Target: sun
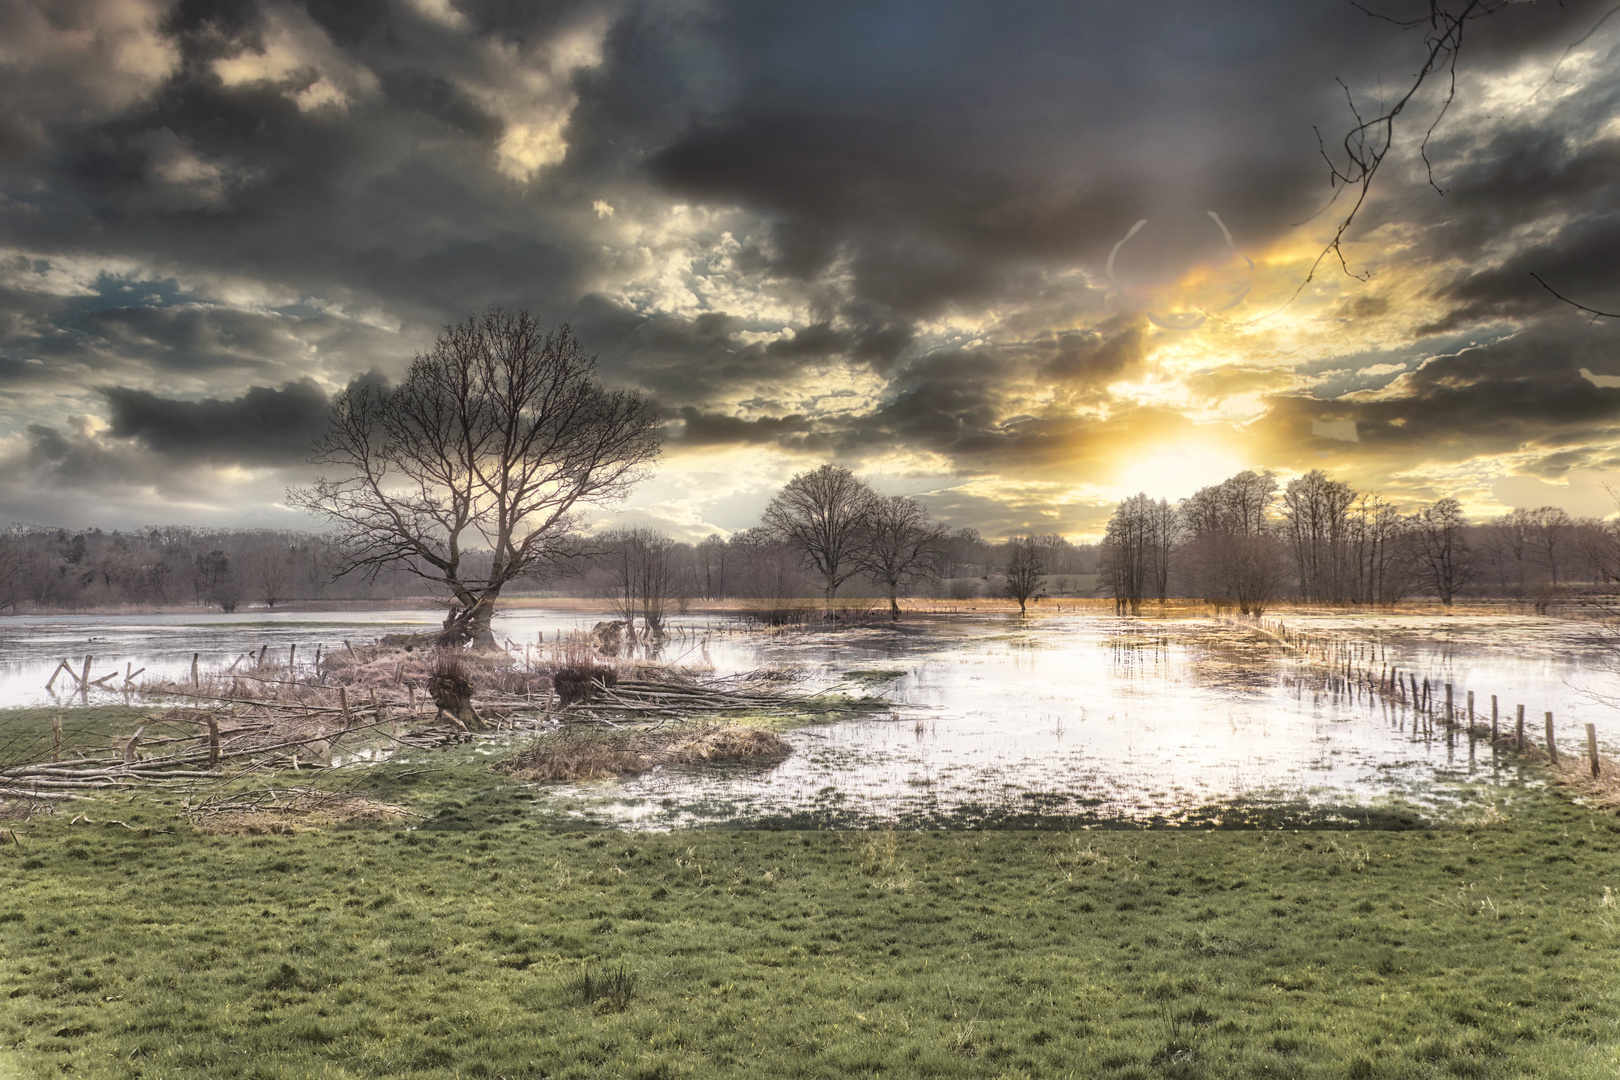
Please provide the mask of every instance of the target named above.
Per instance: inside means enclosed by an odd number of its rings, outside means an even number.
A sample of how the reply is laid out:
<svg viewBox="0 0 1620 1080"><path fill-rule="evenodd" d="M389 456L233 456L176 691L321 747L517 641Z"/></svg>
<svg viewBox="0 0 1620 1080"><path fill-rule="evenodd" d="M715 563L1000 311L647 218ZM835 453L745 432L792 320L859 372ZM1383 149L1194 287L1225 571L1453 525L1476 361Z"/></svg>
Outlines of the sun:
<svg viewBox="0 0 1620 1080"><path fill-rule="evenodd" d="M1169 445L1147 445L1121 451L1125 459L1116 475L1116 483L1125 497L1143 492L1154 498L1175 500L1189 496L1201 488L1217 484L1245 468L1242 461L1228 449L1205 441L1188 441Z"/></svg>

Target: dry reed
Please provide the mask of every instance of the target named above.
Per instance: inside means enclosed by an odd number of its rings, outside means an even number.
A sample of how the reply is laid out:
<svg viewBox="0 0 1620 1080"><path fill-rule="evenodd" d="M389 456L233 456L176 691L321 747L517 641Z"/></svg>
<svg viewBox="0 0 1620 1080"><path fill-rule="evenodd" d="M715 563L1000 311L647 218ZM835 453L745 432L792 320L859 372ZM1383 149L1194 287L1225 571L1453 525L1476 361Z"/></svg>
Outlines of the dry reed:
<svg viewBox="0 0 1620 1080"><path fill-rule="evenodd" d="M497 770L520 779L549 782L606 779L648 772L661 765L743 761L783 760L792 753L792 746L774 733L746 726L724 725L703 725L612 735L565 732L548 736L526 750L496 766Z"/></svg>

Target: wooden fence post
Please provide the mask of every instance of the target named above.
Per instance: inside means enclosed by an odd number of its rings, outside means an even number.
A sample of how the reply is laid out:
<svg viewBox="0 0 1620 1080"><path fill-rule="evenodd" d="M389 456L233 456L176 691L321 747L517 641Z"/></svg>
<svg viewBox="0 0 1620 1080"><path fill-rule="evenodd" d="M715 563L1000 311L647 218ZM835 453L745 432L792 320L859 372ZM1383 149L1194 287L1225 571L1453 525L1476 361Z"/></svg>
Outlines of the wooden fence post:
<svg viewBox="0 0 1620 1080"><path fill-rule="evenodd" d="M1445 686L1445 723L1448 728L1453 727L1455 724L1453 701L1453 685L1448 682Z"/></svg>
<svg viewBox="0 0 1620 1080"><path fill-rule="evenodd" d="M52 720L53 740L53 752L52 759L53 763L59 763L61 759L62 733L62 717L58 713Z"/></svg>
<svg viewBox="0 0 1620 1080"><path fill-rule="evenodd" d="M217 717L211 712L207 718L209 754L209 764L211 768L218 765L221 751L220 742L220 734Z"/></svg>
<svg viewBox="0 0 1620 1080"><path fill-rule="evenodd" d="M289 655L289 678L296 682L295 668L296 658L296 645L295 643L290 646Z"/></svg>
<svg viewBox="0 0 1620 1080"><path fill-rule="evenodd" d="M1588 751L1590 762L1591 774L1594 779L1598 778L1600 774L1600 761L1594 724L1589 722L1585 724Z"/></svg>
<svg viewBox="0 0 1620 1080"><path fill-rule="evenodd" d="M349 703L347 697L346 688L340 687L339 690L340 702L343 718L343 726L346 730L351 726L352 720Z"/></svg>
<svg viewBox="0 0 1620 1080"><path fill-rule="evenodd" d="M1554 738L1554 723L1552 711L1546 711L1545 716L1545 733L1547 750L1551 763L1555 766L1559 764L1558 754Z"/></svg>
<svg viewBox="0 0 1620 1080"><path fill-rule="evenodd" d="M1468 731L1471 737L1474 731L1474 719L1475 713L1474 704L1474 692L1470 690L1466 696L1466 722Z"/></svg>
<svg viewBox="0 0 1620 1080"><path fill-rule="evenodd" d="M1495 742L1498 736L1498 702L1497 695L1493 694L1491 698L1492 720L1491 729L1492 741Z"/></svg>
<svg viewBox="0 0 1620 1080"><path fill-rule="evenodd" d="M1525 707L1520 703L1517 707L1516 720L1516 748L1522 750L1525 745Z"/></svg>
<svg viewBox="0 0 1620 1080"><path fill-rule="evenodd" d="M90 685L89 676L93 657L90 655L86 655L83 664L83 673L79 680L81 696L87 701L88 695L88 690Z"/></svg>
<svg viewBox="0 0 1620 1080"><path fill-rule="evenodd" d="M198 668L200 655L199 653L194 653L193 661L191 667L191 682L194 689L198 688L199 684L199 672Z"/></svg>

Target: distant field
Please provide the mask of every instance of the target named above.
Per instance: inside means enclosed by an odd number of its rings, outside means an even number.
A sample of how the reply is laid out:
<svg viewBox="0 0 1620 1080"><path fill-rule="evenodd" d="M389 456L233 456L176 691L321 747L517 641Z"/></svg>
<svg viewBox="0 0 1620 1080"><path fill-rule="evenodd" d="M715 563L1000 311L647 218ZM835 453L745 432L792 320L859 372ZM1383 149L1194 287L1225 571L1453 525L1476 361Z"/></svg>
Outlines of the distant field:
<svg viewBox="0 0 1620 1080"><path fill-rule="evenodd" d="M529 791L475 764L440 771L378 770L370 793L415 809L415 826L353 825L283 836L216 836L194 831L154 794L75 804L53 818L14 826L23 842L0 847L0 1077L1107 1077L1495 1077L1610 1078L1620 1073L1620 820L1536 791L1470 825L1427 831L751 832L589 833L535 820Z"/></svg>

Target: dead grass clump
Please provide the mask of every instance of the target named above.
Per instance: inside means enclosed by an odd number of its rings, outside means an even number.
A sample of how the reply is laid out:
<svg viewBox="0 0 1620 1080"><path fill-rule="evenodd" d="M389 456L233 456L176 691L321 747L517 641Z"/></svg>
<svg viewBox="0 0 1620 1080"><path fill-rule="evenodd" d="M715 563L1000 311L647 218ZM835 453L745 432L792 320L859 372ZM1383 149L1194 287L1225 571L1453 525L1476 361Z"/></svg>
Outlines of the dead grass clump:
<svg viewBox="0 0 1620 1080"><path fill-rule="evenodd" d="M780 760L792 755L792 746L775 733L747 726L707 726L678 739L666 751L666 760L686 764L717 761L762 760Z"/></svg>
<svg viewBox="0 0 1620 1080"><path fill-rule="evenodd" d="M192 810L185 815L192 825L201 831L232 836L283 835L344 823L397 821L409 814L405 808L350 793L305 790L272 793L270 798L259 797L231 802L212 801Z"/></svg>
<svg viewBox="0 0 1620 1080"><path fill-rule="evenodd" d="M1558 782L1579 797L1599 809L1620 809L1620 763L1600 757L1601 773L1596 778L1591 775L1590 759L1583 755L1579 757L1561 755L1559 766L1551 767Z"/></svg>
<svg viewBox="0 0 1620 1080"><path fill-rule="evenodd" d="M556 669L552 676L552 685L555 689L560 707L565 707L576 702L590 701L597 685L611 687L617 684L617 672L615 668L594 663L586 664L574 664Z"/></svg>
<svg viewBox="0 0 1620 1080"><path fill-rule="evenodd" d="M722 725L616 735L565 733L550 737L495 767L499 770L520 779L548 782L594 780L641 774L664 764L690 764L732 761L769 761L786 759L792 752L792 746L774 733L749 727Z"/></svg>

